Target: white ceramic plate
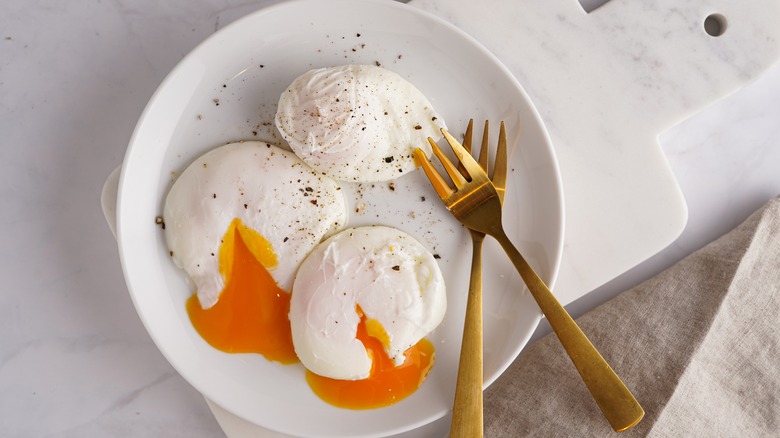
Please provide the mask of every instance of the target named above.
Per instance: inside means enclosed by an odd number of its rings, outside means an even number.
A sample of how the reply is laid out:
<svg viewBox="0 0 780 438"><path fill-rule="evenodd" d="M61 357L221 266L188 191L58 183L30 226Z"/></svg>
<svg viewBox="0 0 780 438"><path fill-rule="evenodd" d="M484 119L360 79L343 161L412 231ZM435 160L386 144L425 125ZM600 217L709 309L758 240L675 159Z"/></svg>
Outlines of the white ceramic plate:
<svg viewBox="0 0 780 438"><path fill-rule="evenodd" d="M446 415L453 400L470 262L470 240L466 231L448 214L419 170L394 181L394 190L386 183L344 187L352 201L350 225L383 224L397 227L416 237L440 258L440 263L448 285L449 308L443 324L429 336L436 348L436 363L427 380L415 394L395 405L381 409L358 411L339 409L322 402L308 388L301 365L282 366L257 355L233 355L220 352L207 345L192 328L185 309L185 301L192 292L169 258L162 231L154 220L162 211L164 198L175 176L200 154L225 142L256 139L280 143L272 122L279 94L295 77L312 68L351 63L377 63L404 76L428 97L454 133L463 133L469 117L507 122L510 148L509 182L504 215L509 234L548 283L553 284L561 256L563 227L562 192L556 161L546 132L529 99L511 74L485 48L446 22L404 4L382 1L338 0L324 2L314 0L285 3L252 14L215 33L181 61L159 87L140 118L124 159L118 194L118 240L126 280L139 315L157 346L179 373L208 398L235 415L267 428L295 436L382 436L414 429ZM537 325L541 315L500 248L490 239L485 247L485 382L490 385L515 358Z"/></svg>

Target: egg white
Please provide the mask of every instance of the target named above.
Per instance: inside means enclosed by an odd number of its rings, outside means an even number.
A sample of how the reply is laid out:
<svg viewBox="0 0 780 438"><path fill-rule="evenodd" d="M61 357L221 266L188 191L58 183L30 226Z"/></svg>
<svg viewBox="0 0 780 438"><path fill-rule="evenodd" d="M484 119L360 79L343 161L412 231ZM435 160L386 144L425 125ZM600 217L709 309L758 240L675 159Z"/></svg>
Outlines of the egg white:
<svg viewBox="0 0 780 438"><path fill-rule="evenodd" d="M358 304L367 317L379 323L386 333L389 341L385 349L398 366L405 360L403 353L437 327L442 320L446 309L446 288L440 269L432 254L418 241L402 231L387 226L368 226L343 230L317 246L303 262L296 277L291 298L290 319L294 346L296 353L306 368L319 375L342 380L356 380L368 377L371 367L371 361L362 342L355 338L360 317L356 311Z"/></svg>
<svg viewBox="0 0 780 438"><path fill-rule="evenodd" d="M339 180L362 182L385 181L399 177L415 168L412 152L418 146L430 156L431 152L427 138L441 139L440 129L447 126L422 92L395 72L372 65L343 65L338 67L315 69L307 72L295 79L280 97L275 120L277 128L295 153L305 162L322 173Z"/></svg>
<svg viewBox="0 0 780 438"><path fill-rule="evenodd" d="M196 289L201 306L207 309L216 303L226 281L219 271L219 252L221 240L234 218L238 218L248 227L256 231L270 243L278 261L277 266L270 268L269 272L280 287L289 291L299 264L324 237L344 227L347 220L345 199L337 183L313 170L290 152L273 145L261 142L242 142L225 145L212 150L195 160L178 178L167 195L164 208L165 235L174 262L184 270Z"/></svg>

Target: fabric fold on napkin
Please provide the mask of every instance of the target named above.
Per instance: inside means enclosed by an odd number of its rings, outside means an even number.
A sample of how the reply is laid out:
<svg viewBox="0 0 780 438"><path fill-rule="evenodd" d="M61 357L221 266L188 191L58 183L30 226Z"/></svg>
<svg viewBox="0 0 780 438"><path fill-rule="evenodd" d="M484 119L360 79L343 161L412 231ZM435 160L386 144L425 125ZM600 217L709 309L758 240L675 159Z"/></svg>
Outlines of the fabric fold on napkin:
<svg viewBox="0 0 780 438"><path fill-rule="evenodd" d="M775 198L730 232L653 278L625 292L578 319L579 325L641 403L646 413L639 425L620 435L630 437L706 436L710 437L777 436L780 432L780 198ZM555 335L551 333L525 349L514 363L485 393L485 432L487 437L545 436L578 437L615 435L588 392Z"/></svg>

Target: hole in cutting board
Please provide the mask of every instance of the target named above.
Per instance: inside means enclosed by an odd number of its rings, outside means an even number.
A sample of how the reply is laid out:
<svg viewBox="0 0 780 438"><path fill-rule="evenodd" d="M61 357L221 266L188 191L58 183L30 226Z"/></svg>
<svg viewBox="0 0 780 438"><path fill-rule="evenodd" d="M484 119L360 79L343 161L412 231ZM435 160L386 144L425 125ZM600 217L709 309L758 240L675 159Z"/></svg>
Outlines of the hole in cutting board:
<svg viewBox="0 0 780 438"><path fill-rule="evenodd" d="M724 34L726 30L727 26L727 22L726 18L722 15L717 13L713 13L706 17L703 24L705 32L709 35L713 37L718 37Z"/></svg>
<svg viewBox="0 0 780 438"><path fill-rule="evenodd" d="M581 6L586 13L590 13L595 10L602 6L611 0L578 0Z"/></svg>

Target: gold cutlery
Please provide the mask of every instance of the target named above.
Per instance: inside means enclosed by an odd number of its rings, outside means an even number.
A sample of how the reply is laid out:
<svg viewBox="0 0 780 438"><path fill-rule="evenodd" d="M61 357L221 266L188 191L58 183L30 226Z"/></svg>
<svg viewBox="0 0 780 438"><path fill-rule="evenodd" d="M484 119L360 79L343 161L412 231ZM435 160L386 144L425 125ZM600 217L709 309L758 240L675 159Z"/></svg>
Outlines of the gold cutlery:
<svg viewBox="0 0 780 438"><path fill-rule="evenodd" d="M483 339L482 316L482 245L486 234L469 229L472 240L472 260L464 326L450 433L451 438L475 438L483 436ZM506 180L507 158L505 127L502 123L493 169L492 181L502 203ZM489 166L489 122L485 121L478 161L481 168L487 173ZM468 124L463 143L464 148L471 154L472 144L473 118ZM459 165L458 169L465 178L469 177L465 167Z"/></svg>
<svg viewBox="0 0 780 438"><path fill-rule="evenodd" d="M415 157L448 210L464 225L471 230L491 236L497 240L509 257L568 354L597 404L615 431L627 430L637 424L644 415L644 411L630 391L603 358L545 284L509 239L503 229L501 217L501 198L496 187L480 164L475 161L464 147L443 128L443 134L465 172L466 176L448 159L432 138L428 139L434 152L455 186L454 190L439 173L419 148L415 150ZM505 130L501 135L505 143ZM481 414L479 424L481 434ZM473 324L466 322L467 327Z"/></svg>

